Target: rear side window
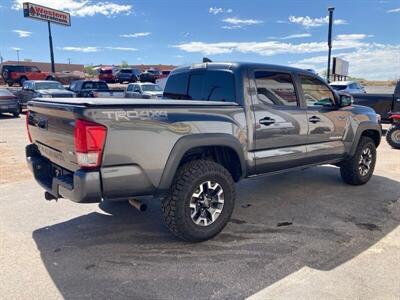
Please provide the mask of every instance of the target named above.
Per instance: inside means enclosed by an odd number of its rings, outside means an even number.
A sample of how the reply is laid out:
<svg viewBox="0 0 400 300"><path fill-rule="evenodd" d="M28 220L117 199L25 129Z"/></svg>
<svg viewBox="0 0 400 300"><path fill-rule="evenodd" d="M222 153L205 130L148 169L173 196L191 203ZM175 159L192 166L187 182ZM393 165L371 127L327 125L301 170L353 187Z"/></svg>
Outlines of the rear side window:
<svg viewBox="0 0 400 300"><path fill-rule="evenodd" d="M167 81L164 93L164 96L174 99L179 99L211 101L219 101L236 102L235 93L234 77L232 73L224 71L215 71L209 70L209 71L189 73L183 73L170 75Z"/></svg>
<svg viewBox="0 0 400 300"><path fill-rule="evenodd" d="M166 85L164 91L164 96L173 99L188 99L187 91L188 85L188 80L189 78L188 73L180 73L176 74L170 75L166 83Z"/></svg>
<svg viewBox="0 0 400 300"><path fill-rule="evenodd" d="M83 85L82 89L87 89L104 90L108 90L108 87L106 83L102 82L97 82L93 81L95 82L87 82Z"/></svg>
<svg viewBox="0 0 400 300"><path fill-rule="evenodd" d="M25 67L23 66L4 66L3 69L5 71L7 70L9 72L19 72L21 73L25 72Z"/></svg>
<svg viewBox="0 0 400 300"><path fill-rule="evenodd" d="M255 71L255 78L257 90L257 95L260 101L269 104L273 105L286 106L297 106L298 103L295 89L291 75L287 73L283 73L270 71Z"/></svg>

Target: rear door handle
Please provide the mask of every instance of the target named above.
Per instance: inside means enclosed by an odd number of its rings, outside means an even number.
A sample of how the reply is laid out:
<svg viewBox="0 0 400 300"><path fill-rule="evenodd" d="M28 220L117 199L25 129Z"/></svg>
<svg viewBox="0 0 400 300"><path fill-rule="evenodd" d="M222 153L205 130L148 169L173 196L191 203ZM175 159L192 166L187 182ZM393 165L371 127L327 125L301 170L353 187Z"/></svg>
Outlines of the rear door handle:
<svg viewBox="0 0 400 300"><path fill-rule="evenodd" d="M319 122L322 120L320 118L316 116L313 116L309 118L309 122L314 123L314 124Z"/></svg>
<svg viewBox="0 0 400 300"><path fill-rule="evenodd" d="M264 118L259 120L259 123L263 125L267 126L271 125L275 123L275 120L271 118L267 117Z"/></svg>

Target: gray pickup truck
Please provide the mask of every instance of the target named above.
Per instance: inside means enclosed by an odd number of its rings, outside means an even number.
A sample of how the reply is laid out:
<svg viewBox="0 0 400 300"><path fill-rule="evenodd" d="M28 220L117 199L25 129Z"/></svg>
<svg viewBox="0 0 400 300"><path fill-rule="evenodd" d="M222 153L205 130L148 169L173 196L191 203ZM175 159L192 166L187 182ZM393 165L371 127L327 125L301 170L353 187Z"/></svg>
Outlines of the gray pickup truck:
<svg viewBox="0 0 400 300"><path fill-rule="evenodd" d="M171 72L164 91L164 99L157 100L127 99L36 99L28 104L27 127L31 144L26 147L27 162L36 179L45 190L46 199L66 198L79 203L134 199L143 195L153 195L160 199L165 224L177 236L188 241L203 241L217 235L229 221L235 202L235 182L255 175L272 174L326 164L338 165L343 180L350 185L364 185L372 176L376 160L376 151L381 139L380 117L370 108L352 105L350 96L337 94L318 76L301 69L264 64L211 62L182 67Z"/></svg>

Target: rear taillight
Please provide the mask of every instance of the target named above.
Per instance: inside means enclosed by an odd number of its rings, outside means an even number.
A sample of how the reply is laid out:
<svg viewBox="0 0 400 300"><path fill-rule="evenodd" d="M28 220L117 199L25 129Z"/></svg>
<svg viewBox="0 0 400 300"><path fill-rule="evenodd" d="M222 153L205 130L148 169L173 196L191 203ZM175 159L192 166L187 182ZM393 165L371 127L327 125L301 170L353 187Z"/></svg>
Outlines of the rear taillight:
<svg viewBox="0 0 400 300"><path fill-rule="evenodd" d="M107 129L105 126L92 122L78 119L75 123L74 134L74 140L75 150L77 161L80 167L87 168L95 168L100 166L103 152Z"/></svg>
<svg viewBox="0 0 400 300"><path fill-rule="evenodd" d="M28 138L30 142L31 144L32 142L32 140L31 135L29 129L29 109L26 113L26 128L28 136Z"/></svg>

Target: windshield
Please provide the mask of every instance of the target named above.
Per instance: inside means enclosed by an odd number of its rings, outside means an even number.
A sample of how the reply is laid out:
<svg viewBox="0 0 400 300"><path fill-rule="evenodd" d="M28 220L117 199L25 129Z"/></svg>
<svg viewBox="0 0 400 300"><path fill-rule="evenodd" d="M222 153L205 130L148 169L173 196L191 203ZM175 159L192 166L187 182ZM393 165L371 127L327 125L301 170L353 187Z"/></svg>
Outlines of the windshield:
<svg viewBox="0 0 400 300"><path fill-rule="evenodd" d="M142 90L145 91L151 91L149 92L157 91L161 91L163 90L159 87L161 86L156 85L146 84L147 85L142 85Z"/></svg>
<svg viewBox="0 0 400 300"><path fill-rule="evenodd" d="M36 82L35 85L35 89L38 90L58 89L64 89L64 87L58 82L52 82L46 81L48 82Z"/></svg>
<svg viewBox="0 0 400 300"><path fill-rule="evenodd" d="M344 90L348 87L346 85L329 85L335 90Z"/></svg>
<svg viewBox="0 0 400 300"><path fill-rule="evenodd" d="M15 96L9 91L5 89L0 89L0 97L13 96L11 97Z"/></svg>

